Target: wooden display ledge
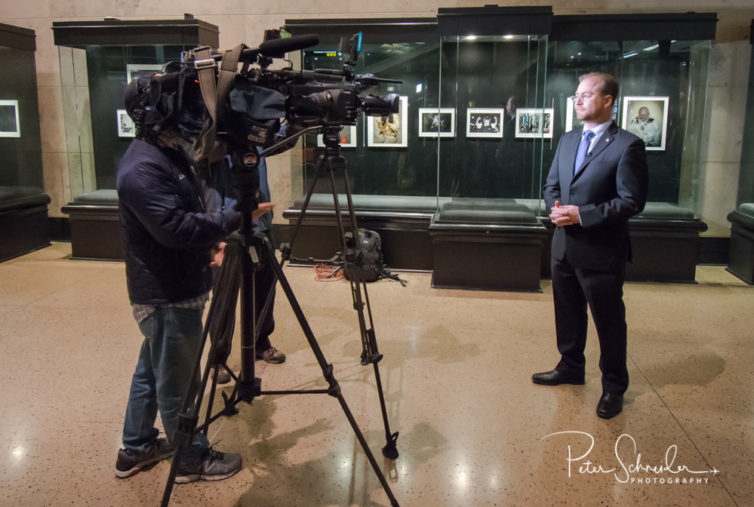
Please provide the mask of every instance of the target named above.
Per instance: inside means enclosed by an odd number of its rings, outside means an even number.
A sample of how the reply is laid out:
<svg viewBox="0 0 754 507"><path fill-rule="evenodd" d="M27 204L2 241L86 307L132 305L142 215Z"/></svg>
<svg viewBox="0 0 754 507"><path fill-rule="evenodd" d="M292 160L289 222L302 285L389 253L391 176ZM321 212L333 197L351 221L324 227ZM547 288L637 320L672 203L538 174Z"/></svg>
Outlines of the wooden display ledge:
<svg viewBox="0 0 754 507"><path fill-rule="evenodd" d="M0 191L0 239L0 261L2 261L19 256L49 245L48 206L51 198L34 187L9 187L1 186Z"/></svg>
<svg viewBox="0 0 754 507"><path fill-rule="evenodd" d="M382 239L384 261L389 267L397 269L432 270L432 241L428 229L438 205L438 198L430 196L394 196L355 194L352 198L359 227L370 229L379 233ZM307 209L301 228L293 242L292 258L305 262L309 259L328 259L342 249L335 216L332 194L314 193ZM283 217L289 221L289 237L300 215L303 203L302 199L295 202L283 212ZM338 195L343 220L347 220L347 201L345 195Z"/></svg>
<svg viewBox="0 0 754 507"><path fill-rule="evenodd" d="M739 278L749 284L754 284L754 203L743 203L735 210L729 214L727 218L731 223L731 234L729 250L729 261L726 269Z"/></svg>
<svg viewBox="0 0 754 507"><path fill-rule="evenodd" d="M430 233L432 237L434 265L432 280L432 287L491 290L540 291L541 261L548 231L531 208L512 199L456 199L444 204L436 214L430 226Z"/></svg>
<svg viewBox="0 0 754 507"><path fill-rule="evenodd" d="M434 270L433 282L435 286L516 290L539 290L539 281L534 282L533 265L539 263L538 277L549 277L549 247L552 227L540 209L540 201L535 199L470 199L424 196L391 196L355 194L353 200L359 226L377 231L382 237L384 258L387 265L395 269ZM627 280L694 283L699 251L699 234L708 227L689 210L670 203L647 203L644 212L629 222L634 261L627 266ZM119 228L116 190L99 190L80 196L62 209L69 214L73 257L84 259L123 259ZM342 249L336 225L332 194L313 194L300 232L293 245L293 257L300 259L327 259ZM487 269L467 258L461 259L461 252L474 250L486 264L497 258L511 273L502 273L495 267L486 278ZM288 233L301 213L302 201L297 201L282 213L289 222ZM752 231L740 220L734 223L736 243L751 236ZM746 277L745 266L732 251L732 270ZM339 201L344 218L347 210L345 196L339 195ZM739 209L732 217L743 214Z"/></svg>
<svg viewBox="0 0 754 507"><path fill-rule="evenodd" d="M632 261L626 265L626 279L632 281L672 282L695 283L695 271L699 256L700 233L707 229L707 225L693 215L691 210L670 203L648 202L642 213L630 219L629 228L632 250ZM543 260L543 275L550 277L549 256L550 243L553 227L545 216L543 220L547 226L550 233L546 247L546 256Z"/></svg>
<svg viewBox="0 0 754 507"><path fill-rule="evenodd" d="M124 254L120 234L117 190L103 189L80 195L62 208L62 212L69 214L69 225L72 248L72 258L77 259L108 260L124 260Z"/></svg>
<svg viewBox="0 0 754 507"><path fill-rule="evenodd" d="M433 287L484 288L495 290L538 290L542 247L546 236L546 230L536 216L538 201L522 203L513 199L471 199L425 196L393 196L356 194L352 198L359 227L375 230L381 235L385 263L393 269L433 270ZM342 249L338 234L332 194L314 193L310 202L300 231L293 244L292 258L304 261L329 258ZM302 199L284 211L283 215L289 222L290 231L301 214ZM494 257L504 260L505 269L488 271L481 268L491 263ZM339 195L340 212L345 216L347 205L345 196ZM474 266L474 273L468 273L469 266ZM474 254L481 257L473 260Z"/></svg>
<svg viewBox="0 0 754 507"><path fill-rule="evenodd" d="M697 218L691 210L670 203L648 202L643 212L630 220L629 229L631 240L633 259L627 266L626 275L627 280L669 282L695 283L695 272L699 257L700 233L707 231L707 225Z"/></svg>

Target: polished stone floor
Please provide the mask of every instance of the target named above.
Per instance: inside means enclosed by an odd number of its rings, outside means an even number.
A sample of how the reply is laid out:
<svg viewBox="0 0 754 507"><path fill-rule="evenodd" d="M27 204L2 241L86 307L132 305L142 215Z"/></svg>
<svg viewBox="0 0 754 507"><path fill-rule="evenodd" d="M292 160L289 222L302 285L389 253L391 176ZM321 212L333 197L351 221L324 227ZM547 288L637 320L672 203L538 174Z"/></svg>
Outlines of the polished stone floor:
<svg viewBox="0 0 754 507"><path fill-rule="evenodd" d="M552 368L557 361L553 332L552 296L549 281L542 281L542 293L487 292L431 289L428 273L403 273L407 286L385 280L368 286L377 340L384 358L379 367L390 430L399 432L397 460L385 459L380 451L386 440L373 367L360 365L361 342L347 282L317 282L311 268L284 268L327 361L332 363L344 397L396 499L403 506L608 505L754 506L754 332L754 290L717 266L702 266L697 269L697 285L629 283L625 288L629 328L629 369L631 380L623 413L608 422L594 415L600 392L597 341L590 327L585 386L544 387L531 384L531 373ZM116 479L113 473L130 379L141 340L129 309L122 262L70 261L70 244L60 243L0 265L0 408L0 505L157 505L169 474L168 461L126 480ZM224 481L175 485L170 501L177 505L331 506L391 504L337 400L325 394L263 396L210 425L209 437L218 449L242 453L243 471ZM263 390L326 388L320 368L286 300L279 291L275 311L278 327L272 342L289 356L284 365L256 364ZM241 368L237 345L228 364Z"/></svg>

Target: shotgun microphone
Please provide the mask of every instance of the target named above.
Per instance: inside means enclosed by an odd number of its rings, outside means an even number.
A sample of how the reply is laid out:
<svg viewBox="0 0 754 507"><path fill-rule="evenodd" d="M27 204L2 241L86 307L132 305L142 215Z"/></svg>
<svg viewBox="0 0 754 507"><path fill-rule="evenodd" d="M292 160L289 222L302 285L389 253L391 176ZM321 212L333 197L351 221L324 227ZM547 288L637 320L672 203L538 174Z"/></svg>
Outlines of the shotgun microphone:
<svg viewBox="0 0 754 507"><path fill-rule="evenodd" d="M285 53L302 49L317 45L320 42L318 36L314 34L306 34L285 38L273 39L265 41L259 46L259 53L267 57L276 58L282 58Z"/></svg>

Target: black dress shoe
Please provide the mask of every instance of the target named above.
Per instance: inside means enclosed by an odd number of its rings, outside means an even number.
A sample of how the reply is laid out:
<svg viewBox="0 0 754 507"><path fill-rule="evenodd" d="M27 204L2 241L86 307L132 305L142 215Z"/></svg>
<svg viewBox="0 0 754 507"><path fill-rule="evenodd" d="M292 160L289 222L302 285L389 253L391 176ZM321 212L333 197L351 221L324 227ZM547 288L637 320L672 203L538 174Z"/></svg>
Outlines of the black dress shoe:
<svg viewBox="0 0 754 507"><path fill-rule="evenodd" d="M585 382L583 373L574 373L561 370L555 369L550 371L533 374L532 379L533 383L544 385L558 385L562 384L583 385Z"/></svg>
<svg viewBox="0 0 754 507"><path fill-rule="evenodd" d="M616 416L622 411L623 403L623 395L608 393L603 393L602 397L601 397L596 410L598 416L605 419L609 419Z"/></svg>

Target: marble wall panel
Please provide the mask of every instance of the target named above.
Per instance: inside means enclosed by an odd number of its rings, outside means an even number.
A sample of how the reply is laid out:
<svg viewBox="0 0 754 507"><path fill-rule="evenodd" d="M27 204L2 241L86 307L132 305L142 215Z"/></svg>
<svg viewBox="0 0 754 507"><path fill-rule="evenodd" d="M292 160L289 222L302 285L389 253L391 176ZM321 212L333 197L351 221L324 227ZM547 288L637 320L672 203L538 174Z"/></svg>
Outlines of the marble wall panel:
<svg viewBox="0 0 754 507"><path fill-rule="evenodd" d="M41 147L43 152L66 152L66 147L63 117L61 91L60 87L45 86L38 88L38 99L40 119Z"/></svg>
<svg viewBox="0 0 754 507"><path fill-rule="evenodd" d="M711 87L708 92L709 106L708 110L709 118L706 158L707 162L735 162L740 160L743 137L743 128L745 119L741 113L745 110L746 100L745 89L740 89L724 87Z"/></svg>
<svg viewBox="0 0 754 507"><path fill-rule="evenodd" d="M289 151L282 154L272 157L267 160L268 174L268 181L273 202L276 204L273 217L273 223L287 223L287 220L283 219L283 210L290 204L292 196L291 189L291 152Z"/></svg>
<svg viewBox="0 0 754 507"><path fill-rule="evenodd" d="M65 152L48 152L42 152L44 188L46 194L50 196L51 202L48 206L48 216L53 217L61 217L65 216L61 211L61 207L68 203L70 199L67 158Z"/></svg>
<svg viewBox="0 0 754 507"><path fill-rule="evenodd" d="M50 17L50 0L31 0L17 1L5 0L0 3L0 19L15 19L17 20L25 18L43 18ZM18 23L3 20L4 23L20 26L26 26Z"/></svg>
<svg viewBox="0 0 754 507"><path fill-rule="evenodd" d="M704 166L700 208L700 215L703 221L707 224L709 229L704 235L715 237L725 237L729 235L730 224L725 217L736 208L736 203L740 163L736 162L707 162Z"/></svg>

